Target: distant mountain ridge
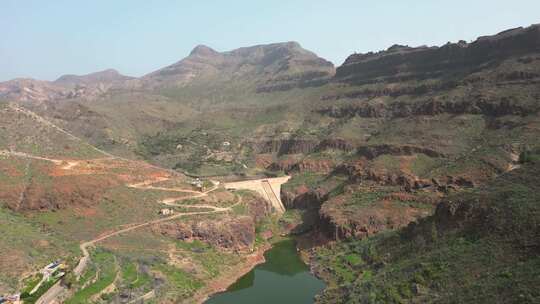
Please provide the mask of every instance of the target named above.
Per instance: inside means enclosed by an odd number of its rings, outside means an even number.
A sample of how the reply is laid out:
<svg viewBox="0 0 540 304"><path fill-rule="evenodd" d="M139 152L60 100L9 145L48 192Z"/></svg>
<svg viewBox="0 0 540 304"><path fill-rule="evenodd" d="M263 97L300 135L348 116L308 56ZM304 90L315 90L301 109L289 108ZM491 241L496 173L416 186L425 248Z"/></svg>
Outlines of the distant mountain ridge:
<svg viewBox="0 0 540 304"><path fill-rule="evenodd" d="M16 79L0 83L0 98L15 101L48 101L52 100L80 98L90 99L95 98L105 93L111 88L115 86L122 86L125 82L135 78L122 75L117 71L112 69L102 71L84 75L64 75L53 81L44 81L32 79Z"/></svg>
<svg viewBox="0 0 540 304"><path fill-rule="evenodd" d="M220 52L204 45L196 46L184 59L141 77L131 78L112 69L81 76L67 74L54 81L17 79L0 84L0 206L1 248L7 248L9 259L0 262L0 294L20 290L21 275L62 256L79 257L78 245L93 236L101 238L119 224L129 227L150 219L152 228L96 245L95 254L109 254L111 263L99 266L95 255L85 279L107 269L120 271L117 291L100 300L113 302L132 301L152 289L157 302L194 302L185 291L202 286L223 269L238 269L231 263L244 247L248 255L267 235L300 233L316 242L310 250L310 267L328 286L314 301L319 304L359 301L418 303L433 302L488 303L520 301L540 302L538 266L540 200L528 194L537 190L540 158L540 27L536 25L478 38L475 42L450 43L439 47L393 45L383 52L351 55L337 70L328 62L294 42L261 45ZM191 196L193 178L230 182L284 175L292 177L276 194L292 213L282 220L265 219L273 207L254 193L204 190L200 203L190 200L185 210L217 203L224 212L205 219L202 214L166 224L161 222L163 210L180 215L184 207L175 203L190 198L176 193L184 185ZM130 263L145 282L135 289L124 277L124 265ZM179 282L164 272L170 269L200 280ZM30 233L19 228L28 220L38 232ZM74 284L71 291L87 290L87 284ZM35 246L47 238L49 246ZM330 240L328 248L318 241ZM218 270L216 262L227 262ZM520 242L507 242L517 236ZM189 247L177 245L189 241Z"/></svg>
<svg viewBox="0 0 540 304"><path fill-rule="evenodd" d="M482 36L470 44L463 41L456 43L449 43L440 47L414 47L395 45L384 51L376 53L371 52L366 54L354 54L348 57L342 66L337 68L336 77L338 81L361 83L379 82L383 80L390 80L394 79L397 81L437 76L442 73L457 72L470 72L492 62L501 61L509 57L540 51L540 23L526 28L521 27L504 31L492 36Z"/></svg>
<svg viewBox="0 0 540 304"><path fill-rule="evenodd" d="M112 69L109 69L102 71L84 75L71 75L73 74L63 75L53 82L59 85L90 85L98 83L107 83L122 82L127 80L134 79L134 77L125 76L121 74L116 70Z"/></svg>
<svg viewBox="0 0 540 304"><path fill-rule="evenodd" d="M286 42L245 47L226 52L218 52L209 47L202 45L195 47L189 56L176 63L146 75L142 79L147 82L162 85L186 85L190 83L211 78L215 80L257 80L259 86L282 86L288 84L290 88L302 82L311 81L322 78L331 78L335 71L332 63L303 48L296 42Z"/></svg>
<svg viewBox="0 0 540 304"><path fill-rule="evenodd" d="M138 78L125 76L112 69L80 76L76 75L65 75L52 82L29 79L16 79L0 83L0 98L18 101L41 101L76 98L90 99L98 97L112 89L150 91L161 88L178 87L200 84L230 83L235 82L249 85L257 92L281 91L311 86L319 86L329 82L359 83L377 83L383 81L404 81L412 79L424 79L439 76L443 73L470 73L487 64L499 62L511 56L536 52L540 50L540 25L536 24L529 27L523 27L507 30L492 36L484 36L471 43L464 42L450 43L440 47L414 47L395 45L382 52L351 55L337 68L330 62L305 49L298 42L287 42L243 47L231 51L219 52L205 45L198 45L182 60Z"/></svg>
<svg viewBox="0 0 540 304"><path fill-rule="evenodd" d="M13 80L0 83L0 98L12 99L22 101L41 101L58 99L81 98L94 98L100 94L107 92L110 88L148 90L164 87L174 87L187 85L208 80L217 81L254 81L258 91L277 90L285 90L300 86L316 85L329 80L335 74L335 69L332 63L303 48L296 42L286 42L240 48L225 52L218 52L207 46L201 45L195 47L187 57L173 64L148 74L140 78L124 76L114 69L83 75L63 75L53 82L28 79L24 81L17 81ZM31 90L32 94L24 93Z"/></svg>

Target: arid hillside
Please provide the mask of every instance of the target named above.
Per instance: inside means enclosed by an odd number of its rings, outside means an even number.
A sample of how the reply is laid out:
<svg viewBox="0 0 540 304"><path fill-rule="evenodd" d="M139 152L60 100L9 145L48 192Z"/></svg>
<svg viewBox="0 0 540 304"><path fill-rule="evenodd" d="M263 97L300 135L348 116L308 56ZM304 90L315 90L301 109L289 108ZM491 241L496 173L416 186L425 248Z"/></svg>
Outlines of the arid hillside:
<svg viewBox="0 0 540 304"><path fill-rule="evenodd" d="M24 79L0 83L0 201L4 227L23 222L26 239L14 243L15 229L0 244L10 250L0 264L10 275L0 281L5 291L28 285L28 281L18 281L55 254L75 270L80 256L93 261L85 269L85 280L64 291L63 297L98 300L103 293L85 291L99 272L107 270L102 287L114 286L112 297L134 300L150 292L165 303L198 298L225 287L216 283L220 278L234 281L233 269L244 269L260 261L261 253L268 245L267 238L285 233L302 235L300 244L320 275L329 283L327 291L317 300L322 303L369 301L416 303L439 298L441 303L451 302L447 288L461 288L464 302L474 302L479 287L478 299L488 303L493 294L510 301L518 291L496 291L507 278L533 302L539 297L530 287L539 282L526 268L536 264L530 249L538 247L532 233L508 244L503 241L512 233L537 228L516 223L535 221L525 213L537 210L533 196L521 197L534 189L537 152L540 147L540 25L535 25L482 37L471 43L461 41L437 47L413 47L396 45L377 53L353 54L339 68L293 42L254 46L220 53L206 46L197 46L185 59L136 79L110 70L82 76L66 75L53 82ZM267 199L253 191L228 191L222 184L247 179L259 180L291 175L272 202L282 201L286 209L281 219ZM468 260L476 249L484 253L501 244L492 260ZM479 229L482 216L495 229L513 228L500 234ZM483 267L494 272L464 274L469 267ZM449 283L461 279L449 273L462 274L464 286ZM515 207L520 199L527 200L526 210ZM28 249L30 243L44 247L37 253ZM515 272L508 267L515 261L523 261ZM507 183L513 186L506 192L496 188ZM445 265L433 262L440 254L443 258ZM413 258L412 253L422 249L423 255ZM501 219L497 210L510 215Z"/></svg>
<svg viewBox="0 0 540 304"><path fill-rule="evenodd" d="M0 149L0 226L2 230L0 264L0 294L21 292L25 302L67 301L75 303L93 301L106 294L116 298L136 300L149 294L161 301L184 302L189 303L196 302L226 287L240 275L236 270L249 267L260 262L262 253L268 244L259 234L271 232L275 207L257 193L248 191L229 192L217 180L199 180L140 161L132 160L113 155L93 146L23 106L11 103L1 105L0 126L2 142ZM42 267L56 260L61 261L65 276L39 285Z"/></svg>

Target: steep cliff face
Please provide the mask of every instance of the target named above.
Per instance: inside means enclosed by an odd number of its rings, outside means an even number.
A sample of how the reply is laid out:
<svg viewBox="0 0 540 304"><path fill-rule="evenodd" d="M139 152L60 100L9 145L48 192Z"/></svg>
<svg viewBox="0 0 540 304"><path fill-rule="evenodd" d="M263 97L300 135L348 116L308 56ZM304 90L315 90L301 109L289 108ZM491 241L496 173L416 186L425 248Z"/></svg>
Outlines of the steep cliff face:
<svg viewBox="0 0 540 304"><path fill-rule="evenodd" d="M378 81L396 81L412 79L420 79L438 77L442 75L456 75L470 73L487 65L493 65L511 56L518 56L540 51L540 25L534 25L528 28L519 28L506 31L493 36L481 37L473 43L468 44L463 41L455 44L450 43L441 47L424 47L414 48L396 45L387 50L378 53L358 54L351 55L342 66L337 69L336 76L337 80L358 83L370 83Z"/></svg>
<svg viewBox="0 0 540 304"><path fill-rule="evenodd" d="M369 159L373 159L381 155L396 155L400 156L405 155L412 155L421 153L431 157L444 157L445 155L432 149L414 146L405 145L403 146L399 146L384 144L385 145L362 146L357 149L356 152L359 155L365 157Z"/></svg>
<svg viewBox="0 0 540 304"><path fill-rule="evenodd" d="M538 112L540 108L539 104L520 104L512 98L507 97L497 98L490 98L479 94L464 96L454 100L441 100L433 98L421 99L416 103L402 102L398 101L388 104L376 102L352 102L345 104L331 105L322 107L316 111L321 114L336 118L349 118L357 116L367 118L396 118L423 115L434 116L432 115L449 114L457 115L464 114L477 114L498 117L496 116L515 115L524 116L529 114ZM354 95L354 98L358 98L358 95Z"/></svg>
<svg viewBox="0 0 540 304"><path fill-rule="evenodd" d="M310 189L304 186L293 190L293 191L282 190L281 197L282 201L287 209L299 209L308 210L306 209L318 210L322 204L327 198L328 192L321 188L317 189Z"/></svg>
<svg viewBox="0 0 540 304"><path fill-rule="evenodd" d="M265 153L275 153L278 155L295 154L299 154L303 153L306 154L313 151L317 145L317 141L309 139L267 139L269 140L255 142L251 144L253 146L256 153L264 154Z"/></svg>
<svg viewBox="0 0 540 304"><path fill-rule="evenodd" d="M329 138L321 140L312 139L294 138L273 139L269 138L270 139L256 141L247 143L253 148L255 152L260 154L271 153L277 154L278 156L290 154L308 154L314 152L320 152L325 150L332 149L348 152L353 150L355 146L353 142L338 138Z"/></svg>
<svg viewBox="0 0 540 304"><path fill-rule="evenodd" d="M293 159L286 159L273 162L264 168L274 171L282 171L288 173L300 173L308 171L311 172L326 173L330 173L335 168L336 164L334 161L327 159L316 160L312 159L304 159L300 161L297 161Z"/></svg>

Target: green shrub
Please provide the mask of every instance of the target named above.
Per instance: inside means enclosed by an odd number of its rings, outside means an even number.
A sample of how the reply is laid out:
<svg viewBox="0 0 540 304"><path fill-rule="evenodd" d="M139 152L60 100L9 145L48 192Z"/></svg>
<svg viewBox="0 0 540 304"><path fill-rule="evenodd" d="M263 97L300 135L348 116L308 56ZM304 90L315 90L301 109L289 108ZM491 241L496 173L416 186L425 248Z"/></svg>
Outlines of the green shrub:
<svg viewBox="0 0 540 304"><path fill-rule="evenodd" d="M539 163L540 161L540 149L536 149L534 150L526 150L522 152L521 153L519 157L519 161L521 164L532 163Z"/></svg>
<svg viewBox="0 0 540 304"><path fill-rule="evenodd" d="M344 258L347 263L351 266L358 266L363 264L365 262L361 259L363 258L357 254L353 253L346 255Z"/></svg>

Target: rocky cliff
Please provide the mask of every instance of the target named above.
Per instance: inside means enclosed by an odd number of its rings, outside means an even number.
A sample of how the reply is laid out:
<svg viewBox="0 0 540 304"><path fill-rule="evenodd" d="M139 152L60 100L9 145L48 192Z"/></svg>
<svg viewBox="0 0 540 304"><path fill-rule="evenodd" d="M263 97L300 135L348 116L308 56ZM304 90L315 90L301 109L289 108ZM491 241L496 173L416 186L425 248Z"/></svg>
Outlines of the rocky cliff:
<svg viewBox="0 0 540 304"><path fill-rule="evenodd" d="M340 138L329 138L321 140L306 138L269 138L265 140L250 141L246 143L257 153L263 154L266 153L276 153L278 156L292 154L307 154L313 152L319 152L330 149L339 150L347 152L354 149L354 143Z"/></svg>
<svg viewBox="0 0 540 304"><path fill-rule="evenodd" d="M493 36L480 37L474 42L469 44L463 41L456 43L449 43L441 47L420 47L414 48L406 46L395 45L384 51L376 53L360 54L351 55L337 71L336 76L337 80L358 83L369 83L385 81L390 81L394 82L415 79L435 78L443 75L457 77L471 73L486 66L495 65L509 57L520 56L540 51L540 25L534 25L527 28L519 28L508 30Z"/></svg>

